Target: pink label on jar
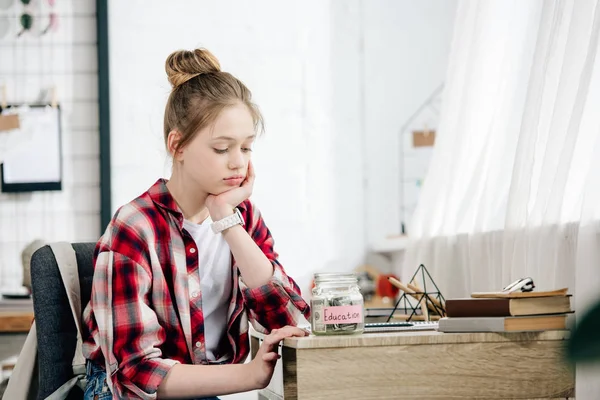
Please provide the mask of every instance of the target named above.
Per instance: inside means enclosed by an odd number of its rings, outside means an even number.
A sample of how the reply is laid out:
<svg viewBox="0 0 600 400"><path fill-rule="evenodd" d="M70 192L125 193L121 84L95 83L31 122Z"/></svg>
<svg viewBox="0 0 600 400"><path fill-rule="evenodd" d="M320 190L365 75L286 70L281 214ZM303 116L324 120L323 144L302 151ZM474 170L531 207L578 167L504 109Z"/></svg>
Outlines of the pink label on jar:
<svg viewBox="0 0 600 400"><path fill-rule="evenodd" d="M363 323L362 313L363 315L363 307L360 305L354 305L352 306L338 306L324 307L323 312L323 320L324 324L334 324L357 323Z"/></svg>

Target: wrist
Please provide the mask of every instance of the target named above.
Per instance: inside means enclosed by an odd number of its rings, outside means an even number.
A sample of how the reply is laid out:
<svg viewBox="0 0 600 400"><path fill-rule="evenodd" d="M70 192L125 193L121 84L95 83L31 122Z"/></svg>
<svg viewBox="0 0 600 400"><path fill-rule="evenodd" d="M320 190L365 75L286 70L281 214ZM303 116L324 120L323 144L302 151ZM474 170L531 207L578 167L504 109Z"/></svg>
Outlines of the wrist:
<svg viewBox="0 0 600 400"><path fill-rule="evenodd" d="M225 206L221 206L209 211L212 221L215 222L232 215L234 213L234 209L228 205L223 205Z"/></svg>
<svg viewBox="0 0 600 400"><path fill-rule="evenodd" d="M241 365L245 368L243 375L247 385L252 389L249 390L258 390L265 388L260 384L260 380L256 372L256 368L259 368L259 366L256 366L254 360L250 362Z"/></svg>
<svg viewBox="0 0 600 400"><path fill-rule="evenodd" d="M239 225L236 225L226 229L221 232L225 239L226 237L226 240L228 236L232 236L228 234L231 232L233 232L237 229L241 229L243 231L245 231L243 227L242 226L238 224Z"/></svg>

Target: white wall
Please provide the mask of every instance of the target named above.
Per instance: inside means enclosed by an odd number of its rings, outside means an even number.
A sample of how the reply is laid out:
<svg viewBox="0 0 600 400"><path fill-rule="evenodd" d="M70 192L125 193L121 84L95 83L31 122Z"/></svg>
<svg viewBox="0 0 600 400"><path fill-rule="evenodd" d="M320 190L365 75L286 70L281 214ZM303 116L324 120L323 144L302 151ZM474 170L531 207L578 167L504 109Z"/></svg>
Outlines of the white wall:
<svg viewBox="0 0 600 400"><path fill-rule="evenodd" d="M333 0L296 3L271 0L251 3L235 1L214 2L177 0L169 3L145 1L109 1L113 210L145 190L160 176L168 177L170 165L166 159L162 136L162 118L169 87L164 70L164 61L171 51L182 48L207 47L220 59L223 68L241 78L252 91L266 118L266 135L258 141L254 156L258 176L253 197L274 235L281 260L306 294L313 272L325 269L350 270L360 265L371 242L399 231L398 201L397 134L402 123L443 79L454 14L455 1Z"/></svg>
<svg viewBox="0 0 600 400"><path fill-rule="evenodd" d="M367 172L368 182L366 194L368 208L366 218L369 244L377 243L387 236L400 233L400 161L398 157L400 145L400 128L428 97L444 80L448 59L456 6L456 0L441 1L433 0L416 1L404 0L375 0L364 2L365 68L365 119ZM409 204L415 204L418 193L415 180L405 183L405 201ZM429 159L429 151L422 149L415 149L405 146L405 155L414 159ZM407 171L408 178L414 175L413 171ZM414 125L415 129L423 127Z"/></svg>
<svg viewBox="0 0 600 400"><path fill-rule="evenodd" d="M16 38L19 28L18 19L23 10L22 4L16 0L9 9L0 10L0 17L13 21L8 34L0 39L0 85L6 84L8 103L35 103L42 91L56 85L57 98L62 110L63 190L55 192L38 192L23 194L0 193L0 290L10 290L21 285L22 275L21 252L26 245L37 238L46 241L96 241L99 236L99 162L97 66L95 0L62 0L56 2L55 10L58 15L58 29L41 37L39 32L47 26L49 11L47 2L33 1L28 11L34 15L33 31Z"/></svg>

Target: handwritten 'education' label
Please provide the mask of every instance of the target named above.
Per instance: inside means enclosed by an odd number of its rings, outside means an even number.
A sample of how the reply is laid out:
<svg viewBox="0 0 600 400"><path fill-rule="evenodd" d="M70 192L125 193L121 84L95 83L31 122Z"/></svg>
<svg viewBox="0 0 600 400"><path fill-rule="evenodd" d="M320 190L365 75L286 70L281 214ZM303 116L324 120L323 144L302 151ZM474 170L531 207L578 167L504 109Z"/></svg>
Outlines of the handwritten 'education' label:
<svg viewBox="0 0 600 400"><path fill-rule="evenodd" d="M324 324L333 324L356 323L363 323L363 307L360 305L353 305L351 306L339 306L323 307L323 317L322 319Z"/></svg>

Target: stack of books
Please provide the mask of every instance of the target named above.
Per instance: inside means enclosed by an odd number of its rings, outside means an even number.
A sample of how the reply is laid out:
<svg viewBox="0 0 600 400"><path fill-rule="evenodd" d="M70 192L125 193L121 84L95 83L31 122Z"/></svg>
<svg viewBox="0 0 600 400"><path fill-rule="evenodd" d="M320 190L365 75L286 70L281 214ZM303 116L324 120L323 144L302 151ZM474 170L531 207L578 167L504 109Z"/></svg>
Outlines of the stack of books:
<svg viewBox="0 0 600 400"><path fill-rule="evenodd" d="M556 330L567 329L567 314L572 313L570 296L565 288L551 291L539 292L483 292L473 293L471 298L446 299L446 317L440 319L438 331L443 332L514 332Z"/></svg>

